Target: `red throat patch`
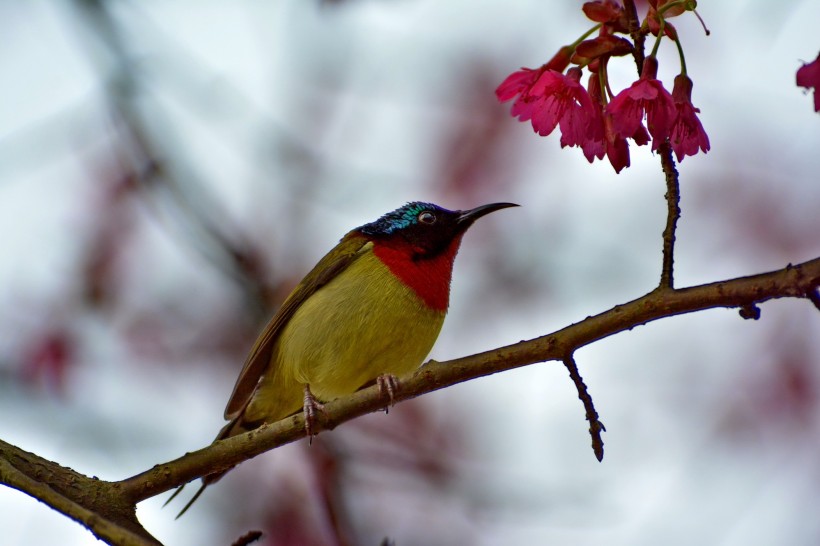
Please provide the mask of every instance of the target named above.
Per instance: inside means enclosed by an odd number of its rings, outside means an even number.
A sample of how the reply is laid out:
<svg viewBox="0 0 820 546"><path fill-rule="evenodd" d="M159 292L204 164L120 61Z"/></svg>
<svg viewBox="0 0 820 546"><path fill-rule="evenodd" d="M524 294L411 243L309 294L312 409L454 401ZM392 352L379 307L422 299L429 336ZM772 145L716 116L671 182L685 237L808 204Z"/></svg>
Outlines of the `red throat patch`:
<svg viewBox="0 0 820 546"><path fill-rule="evenodd" d="M448 308L450 287L454 260L461 242L462 235L458 235L443 252L433 258L427 259L412 259L416 251L413 246L402 239L375 242L373 252L390 270L397 277L414 291L431 309L446 312Z"/></svg>

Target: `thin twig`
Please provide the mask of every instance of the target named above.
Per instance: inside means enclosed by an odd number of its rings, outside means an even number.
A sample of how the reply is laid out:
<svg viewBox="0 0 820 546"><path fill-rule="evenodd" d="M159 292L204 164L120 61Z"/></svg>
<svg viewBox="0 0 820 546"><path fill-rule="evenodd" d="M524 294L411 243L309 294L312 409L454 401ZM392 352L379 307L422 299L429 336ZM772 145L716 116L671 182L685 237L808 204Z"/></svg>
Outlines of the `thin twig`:
<svg viewBox="0 0 820 546"><path fill-rule="evenodd" d="M572 380L576 387L579 398L583 403L587 419L589 423L589 430L591 437L591 444L595 455L599 462L602 461L604 454L604 443L600 434L606 430L602 422L600 421L591 396L578 370L573 354L571 352L563 358L563 362L567 369Z"/></svg>
<svg viewBox="0 0 820 546"><path fill-rule="evenodd" d="M644 57L646 32L641 30L640 21L638 17L637 8L634 0L624 0L624 8L627 16L628 24L628 30L633 41L633 56L636 64L638 75L642 72Z"/></svg>
<svg viewBox="0 0 820 546"><path fill-rule="evenodd" d="M669 142L665 141L660 146L658 150L666 183L667 220L663 235L663 256L662 269L659 287L661 289L666 288L670 289L674 288L674 250L676 238L676 230L681 211L679 206L680 200L679 179Z"/></svg>
<svg viewBox="0 0 820 546"><path fill-rule="evenodd" d="M195 250L199 251L245 291L250 309L255 310L261 318L268 312L267 305L273 300L272 287L267 283L262 267L261 252L250 238L235 226L229 232L225 214L221 214L217 199L206 190L205 185L179 163L173 164L164 156L152 135L145 118L138 106L142 83L133 69L134 61L126 40L111 12L113 7L102 0L76 0L74 4L77 12L91 31L107 49L115 64L110 76L111 84L107 88L107 96L112 112L123 130L123 141L130 155L135 178L147 199L150 191L169 200L179 214L174 217L182 234L191 238ZM107 57L104 70L109 70ZM183 176L178 173L187 171Z"/></svg>

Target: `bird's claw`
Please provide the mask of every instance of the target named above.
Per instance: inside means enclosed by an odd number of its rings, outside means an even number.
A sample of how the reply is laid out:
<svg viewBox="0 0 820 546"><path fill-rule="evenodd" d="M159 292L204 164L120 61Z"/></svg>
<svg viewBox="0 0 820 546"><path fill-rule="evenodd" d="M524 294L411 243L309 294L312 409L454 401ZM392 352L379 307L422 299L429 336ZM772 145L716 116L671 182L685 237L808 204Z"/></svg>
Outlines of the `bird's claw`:
<svg viewBox="0 0 820 546"><path fill-rule="evenodd" d="M381 395L389 399L389 402L385 409L386 414L390 408L395 404L395 396L399 389L400 385L398 378L394 375L390 374L384 374L377 377L376 381Z"/></svg>
<svg viewBox="0 0 820 546"><path fill-rule="evenodd" d="M305 429L309 440L309 444L312 444L312 438L315 436L314 425L317 421L317 418L320 413L324 413L324 405L317 400L312 393L308 384L305 384L304 391L304 396L303 409L305 420Z"/></svg>

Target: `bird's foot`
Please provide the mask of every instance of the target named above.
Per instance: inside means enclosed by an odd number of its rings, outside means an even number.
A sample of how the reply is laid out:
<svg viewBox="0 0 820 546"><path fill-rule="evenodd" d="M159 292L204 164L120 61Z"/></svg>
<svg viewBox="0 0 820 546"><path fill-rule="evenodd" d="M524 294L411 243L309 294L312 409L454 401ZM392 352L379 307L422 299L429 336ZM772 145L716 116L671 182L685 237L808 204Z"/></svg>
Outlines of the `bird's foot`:
<svg viewBox="0 0 820 546"><path fill-rule="evenodd" d="M324 414L324 405L317 400L312 393L308 384L305 384L304 389L304 395L303 410L305 418L305 429L309 439L309 444L312 444L312 439L315 434L314 425L316 424L319 414Z"/></svg>
<svg viewBox="0 0 820 546"><path fill-rule="evenodd" d="M389 399L388 405L384 408L386 413L388 413L390 407L394 406L395 396L400 387L400 383L397 377L391 374L384 374L377 377L376 381L381 395Z"/></svg>

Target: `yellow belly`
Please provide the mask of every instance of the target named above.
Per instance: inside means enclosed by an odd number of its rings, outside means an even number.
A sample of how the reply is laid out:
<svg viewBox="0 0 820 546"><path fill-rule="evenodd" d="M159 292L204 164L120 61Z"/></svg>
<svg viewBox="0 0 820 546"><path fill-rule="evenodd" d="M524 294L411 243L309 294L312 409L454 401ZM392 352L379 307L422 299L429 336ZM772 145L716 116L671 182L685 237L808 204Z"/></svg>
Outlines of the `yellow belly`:
<svg viewBox="0 0 820 546"><path fill-rule="evenodd" d="M398 280L371 252L367 252L329 283L306 300L283 329L273 352L271 366L263 378L246 411L245 420L252 421L263 419L269 421L278 420L301 409L304 384L309 384L312 392L318 399L326 401L353 392L383 373L402 375L417 369L432 348L444 321L445 313L428 308L412 290Z"/></svg>

